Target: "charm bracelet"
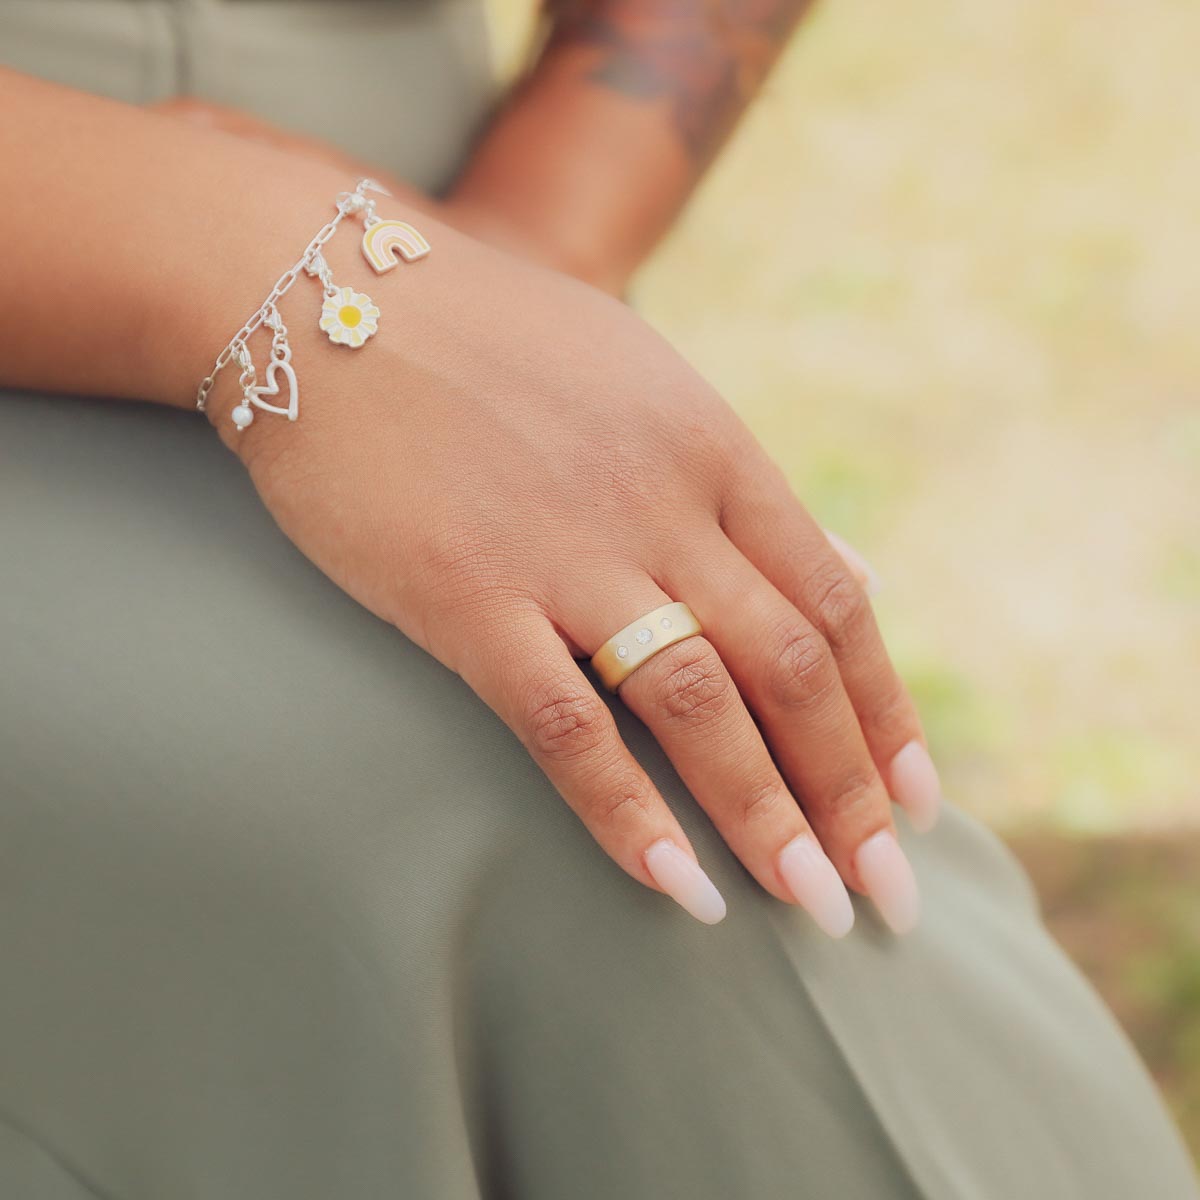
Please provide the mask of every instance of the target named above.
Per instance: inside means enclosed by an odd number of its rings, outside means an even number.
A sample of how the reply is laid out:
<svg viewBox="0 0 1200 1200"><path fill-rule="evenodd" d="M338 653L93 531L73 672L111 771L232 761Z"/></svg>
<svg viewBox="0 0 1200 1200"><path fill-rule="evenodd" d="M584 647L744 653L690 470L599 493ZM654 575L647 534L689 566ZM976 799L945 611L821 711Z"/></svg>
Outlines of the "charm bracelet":
<svg viewBox="0 0 1200 1200"><path fill-rule="evenodd" d="M208 376L201 382L196 395L196 409L205 411L207 399L221 370L232 361L239 363L242 399L230 415L239 432L253 423L256 409L297 420L299 411L299 389L286 328L276 305L303 273L320 281L324 296L318 324L333 343L359 349L377 330L381 312L368 295L336 284L321 251L348 216L359 216L363 219L362 253L379 275L393 268L399 261L414 262L428 254L431 246L413 226L403 221L382 219L375 213L376 202L365 193L390 194L372 179L361 179L352 192L342 192L336 199L337 212L309 242L299 260L276 282L261 305L242 326L218 356ZM262 326L271 332L271 352L261 385L249 347L249 339Z"/></svg>

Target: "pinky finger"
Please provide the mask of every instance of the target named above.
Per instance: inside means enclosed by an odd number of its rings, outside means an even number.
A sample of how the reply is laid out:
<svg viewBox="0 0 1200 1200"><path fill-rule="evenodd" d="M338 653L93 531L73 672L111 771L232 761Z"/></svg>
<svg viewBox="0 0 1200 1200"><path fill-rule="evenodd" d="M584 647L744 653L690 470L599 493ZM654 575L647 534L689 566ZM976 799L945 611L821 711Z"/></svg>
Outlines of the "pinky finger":
<svg viewBox="0 0 1200 1200"><path fill-rule="evenodd" d="M508 725L605 852L634 879L671 897L692 916L708 925L718 923L727 913L724 899L699 864L690 843L668 805L623 742L612 715L550 624L540 617L528 622L477 671L463 672L467 681Z"/></svg>

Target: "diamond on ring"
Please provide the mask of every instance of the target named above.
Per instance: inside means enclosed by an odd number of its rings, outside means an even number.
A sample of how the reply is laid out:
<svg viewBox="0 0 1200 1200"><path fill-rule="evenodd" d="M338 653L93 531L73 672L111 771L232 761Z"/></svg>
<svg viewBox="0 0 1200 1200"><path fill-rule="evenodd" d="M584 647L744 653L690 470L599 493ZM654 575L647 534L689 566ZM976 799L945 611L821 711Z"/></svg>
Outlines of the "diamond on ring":
<svg viewBox="0 0 1200 1200"><path fill-rule="evenodd" d="M609 638L592 657L591 663L604 686L613 692L617 692L623 681L656 654L682 640L703 633L700 624L685 603L673 601L642 615Z"/></svg>

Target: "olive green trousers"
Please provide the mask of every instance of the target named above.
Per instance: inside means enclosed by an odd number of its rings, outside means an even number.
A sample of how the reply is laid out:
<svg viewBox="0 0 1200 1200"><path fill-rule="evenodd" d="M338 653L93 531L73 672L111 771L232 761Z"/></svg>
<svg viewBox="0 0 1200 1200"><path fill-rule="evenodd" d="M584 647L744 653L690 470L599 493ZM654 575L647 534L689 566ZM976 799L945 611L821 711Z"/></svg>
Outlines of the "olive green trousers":
<svg viewBox="0 0 1200 1200"><path fill-rule="evenodd" d="M755 885L713 831L644 729L617 705L622 731L676 811L729 903L728 920L709 929L626 877L600 852L509 733L463 683L341 593L290 547L202 417L139 406L0 393L0 1200L1166 1200L1200 1197L1186 1154L1144 1070L1108 1014L1041 927L1026 878L994 838L953 808L930 837L903 836L923 888L926 918L917 934L898 941L860 904L856 932L836 945ZM137 102L185 89L339 141L431 187L445 180L491 94L479 15L473 3L242 0L0 0L0 61ZM330 128L329 88L365 117Z"/></svg>
<svg viewBox="0 0 1200 1200"><path fill-rule="evenodd" d="M821 936L806 915L767 896L732 857L642 727L616 706L623 732L680 817L731 908L725 923L708 928L625 876L602 854L511 735L460 680L337 590L278 533L238 464L199 415L114 403L0 395L0 1196L14 1200L477 1200L730 1200L742 1197L847 1200L1195 1200L1199 1194L1178 1137L1123 1034L1041 927L1026 878L993 836L952 808L933 835L904 838L923 889L926 916L914 936L895 939L858 903L858 928L841 944Z"/></svg>

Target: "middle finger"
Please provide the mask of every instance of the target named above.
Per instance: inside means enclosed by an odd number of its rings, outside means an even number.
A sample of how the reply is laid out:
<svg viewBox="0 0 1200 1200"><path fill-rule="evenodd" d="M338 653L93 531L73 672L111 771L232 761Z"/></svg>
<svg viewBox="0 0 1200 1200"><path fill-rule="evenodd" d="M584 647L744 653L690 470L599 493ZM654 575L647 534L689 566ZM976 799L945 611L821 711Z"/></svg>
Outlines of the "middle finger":
<svg viewBox="0 0 1200 1200"><path fill-rule="evenodd" d="M877 770L830 648L816 628L720 533L714 533L702 553L683 561L689 566L672 577L670 585L684 595L719 652L737 686L761 726L772 755L800 800L819 839L850 887L868 894L893 930L904 933L916 923L919 901L914 877L896 837L888 792Z"/></svg>

